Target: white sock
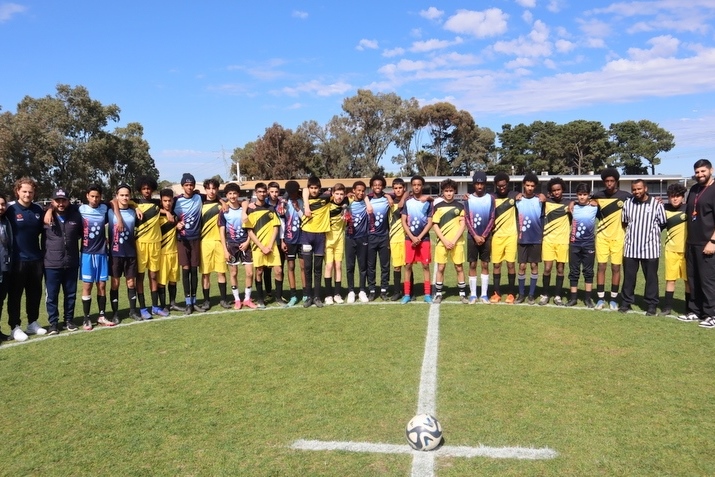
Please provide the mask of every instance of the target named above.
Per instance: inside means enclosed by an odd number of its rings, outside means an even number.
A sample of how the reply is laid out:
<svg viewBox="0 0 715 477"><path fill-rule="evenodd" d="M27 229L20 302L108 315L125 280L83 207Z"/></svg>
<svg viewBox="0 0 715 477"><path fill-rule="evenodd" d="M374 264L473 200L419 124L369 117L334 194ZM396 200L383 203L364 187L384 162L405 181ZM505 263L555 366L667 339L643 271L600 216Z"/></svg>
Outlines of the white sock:
<svg viewBox="0 0 715 477"><path fill-rule="evenodd" d="M481 296L488 296L488 289L489 275L487 274L482 274L481 277L481 289L482 291Z"/></svg>
<svg viewBox="0 0 715 477"><path fill-rule="evenodd" d="M471 276L470 274L469 278L470 296L477 296L477 277L475 276Z"/></svg>

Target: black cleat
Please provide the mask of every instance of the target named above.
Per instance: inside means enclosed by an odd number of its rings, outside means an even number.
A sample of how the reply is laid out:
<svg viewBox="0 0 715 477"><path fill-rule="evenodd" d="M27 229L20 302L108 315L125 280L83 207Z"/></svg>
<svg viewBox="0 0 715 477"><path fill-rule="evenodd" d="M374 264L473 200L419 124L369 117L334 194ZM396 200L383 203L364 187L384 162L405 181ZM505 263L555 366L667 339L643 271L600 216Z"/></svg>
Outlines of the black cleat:
<svg viewBox="0 0 715 477"><path fill-rule="evenodd" d="M220 302L220 306L225 309L229 309L233 308L233 304L232 304L225 300L221 300Z"/></svg>

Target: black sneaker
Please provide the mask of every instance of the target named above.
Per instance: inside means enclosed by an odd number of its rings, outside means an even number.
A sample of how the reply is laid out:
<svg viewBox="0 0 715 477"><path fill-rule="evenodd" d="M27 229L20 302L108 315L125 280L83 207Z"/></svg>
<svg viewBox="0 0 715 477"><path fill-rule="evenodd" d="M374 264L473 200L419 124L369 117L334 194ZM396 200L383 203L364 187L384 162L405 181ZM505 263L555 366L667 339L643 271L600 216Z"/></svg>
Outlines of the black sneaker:
<svg viewBox="0 0 715 477"><path fill-rule="evenodd" d="M211 306L210 301L206 300L200 305L198 305L195 307L197 311L204 312L210 310Z"/></svg>
<svg viewBox="0 0 715 477"><path fill-rule="evenodd" d="M632 310L631 306L629 305L622 305L618 308L618 312L623 313L627 313Z"/></svg>
<svg viewBox="0 0 715 477"><path fill-rule="evenodd" d="M313 303L314 303L316 307L321 308L325 305L324 304L323 302L319 297L318 299L317 297L313 299Z"/></svg>
<svg viewBox="0 0 715 477"><path fill-rule="evenodd" d="M73 321L66 321L64 326L66 330L71 332L73 331L77 331L78 329L78 328L74 323Z"/></svg>
<svg viewBox="0 0 715 477"><path fill-rule="evenodd" d="M9 341L11 337L5 334L0 331L0 341Z"/></svg>
<svg viewBox="0 0 715 477"><path fill-rule="evenodd" d="M225 309L229 309L233 308L233 304L232 304L225 300L221 300L220 302L220 306Z"/></svg>
<svg viewBox="0 0 715 477"><path fill-rule="evenodd" d="M47 334L50 335L55 335L59 334L58 327L57 323L51 323L48 330Z"/></svg>
<svg viewBox="0 0 715 477"><path fill-rule="evenodd" d="M401 300L403 295L399 292L397 291L390 297L390 301L399 301Z"/></svg>
<svg viewBox="0 0 715 477"><path fill-rule="evenodd" d="M660 313L658 314L661 316L668 316L672 314L672 308L668 307L664 307L666 308L662 308Z"/></svg>
<svg viewBox="0 0 715 477"><path fill-rule="evenodd" d="M143 319L141 315L135 310L130 310L129 317L130 318L136 321L143 321Z"/></svg>
<svg viewBox="0 0 715 477"><path fill-rule="evenodd" d="M587 308L591 309L595 307L595 305L593 301L590 297L586 297L588 298L584 299L584 303Z"/></svg>
<svg viewBox="0 0 715 477"><path fill-rule="evenodd" d="M376 292L373 290L371 290L368 295L368 300L371 302L375 301L376 297Z"/></svg>
<svg viewBox="0 0 715 477"><path fill-rule="evenodd" d="M531 296L528 296L527 299L527 303L530 305L534 305L535 303L535 297Z"/></svg>
<svg viewBox="0 0 715 477"><path fill-rule="evenodd" d="M185 309L186 307L179 306L176 302L172 302L169 306L169 309L172 311L185 311Z"/></svg>
<svg viewBox="0 0 715 477"><path fill-rule="evenodd" d="M657 315L657 311L655 307L649 307L645 313L645 316L655 316Z"/></svg>
<svg viewBox="0 0 715 477"><path fill-rule="evenodd" d="M112 318L111 317L111 322L115 324L113 325L119 325L121 321L117 312L114 312Z"/></svg>
<svg viewBox="0 0 715 477"><path fill-rule="evenodd" d="M278 297L274 297L274 299L275 303L281 306L284 306L288 304L288 300L287 302L282 296L276 296Z"/></svg>
<svg viewBox="0 0 715 477"><path fill-rule="evenodd" d="M305 308L309 308L313 303L313 299L309 297L308 298L308 299L303 302L303 307Z"/></svg>
<svg viewBox="0 0 715 477"><path fill-rule="evenodd" d="M565 304L566 307L571 307L576 306L578 302L576 298L570 298Z"/></svg>
<svg viewBox="0 0 715 477"><path fill-rule="evenodd" d="M514 302L516 304L520 304L524 303L526 298L523 296L519 294L517 294L517 295Z"/></svg>
<svg viewBox="0 0 715 477"><path fill-rule="evenodd" d="M193 314L194 310L194 305L192 304L188 304L184 309L184 311L185 315L189 315Z"/></svg>
<svg viewBox="0 0 715 477"><path fill-rule="evenodd" d="M390 301L390 300L386 291L382 291L380 294L380 297L382 301Z"/></svg>

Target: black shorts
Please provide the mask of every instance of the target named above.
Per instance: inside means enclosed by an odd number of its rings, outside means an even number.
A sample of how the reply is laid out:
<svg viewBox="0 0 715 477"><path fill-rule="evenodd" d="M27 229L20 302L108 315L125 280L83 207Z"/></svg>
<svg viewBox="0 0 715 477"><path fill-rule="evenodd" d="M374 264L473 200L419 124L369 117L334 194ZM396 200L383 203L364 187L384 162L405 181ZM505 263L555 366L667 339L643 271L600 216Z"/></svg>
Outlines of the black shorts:
<svg viewBox="0 0 715 477"><path fill-rule="evenodd" d="M519 244L517 256L518 256L518 263L538 263L542 261L542 244Z"/></svg>
<svg viewBox="0 0 715 477"><path fill-rule="evenodd" d="M301 244L292 244L288 243L287 246L287 251L285 252L285 256L288 261L294 261L300 252L301 252L302 248Z"/></svg>
<svg viewBox="0 0 715 477"><path fill-rule="evenodd" d="M113 278L121 278L123 276L128 279L137 278L138 262L136 257L116 257L110 255L109 260L110 264L111 276Z"/></svg>
<svg viewBox="0 0 715 477"><path fill-rule="evenodd" d="M481 245L477 245L473 238L470 235L467 240L467 261L470 263L480 261L487 263L491 261L491 237L488 237L485 242Z"/></svg>
<svg viewBox="0 0 715 477"><path fill-rule="evenodd" d="M228 250L231 255L231 259L227 262L228 265L251 264L253 263L252 256L252 251L250 246L244 251L239 248L241 244L228 242L227 245Z"/></svg>
<svg viewBox="0 0 715 477"><path fill-rule="evenodd" d="M200 239L186 240L179 239L177 242L177 246L179 265L182 267L198 267L200 263L201 249L200 247L201 241Z"/></svg>

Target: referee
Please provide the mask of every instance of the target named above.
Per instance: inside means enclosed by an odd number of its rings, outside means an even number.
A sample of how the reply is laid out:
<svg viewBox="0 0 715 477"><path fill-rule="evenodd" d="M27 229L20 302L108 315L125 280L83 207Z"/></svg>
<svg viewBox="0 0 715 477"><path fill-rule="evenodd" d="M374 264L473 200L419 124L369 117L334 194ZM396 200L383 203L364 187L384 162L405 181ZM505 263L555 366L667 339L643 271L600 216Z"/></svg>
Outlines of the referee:
<svg viewBox="0 0 715 477"><path fill-rule="evenodd" d="M646 184L641 178L632 182L632 197L624 202L622 213L622 222L626 229L625 233L624 256L624 280L622 288L622 302L618 312L625 313L630 311L635 299L634 293L638 269L642 267L645 278L645 302L647 306L646 316L656 316L659 295L658 280L658 271L661 241L661 229L666 223L665 209L662 203L649 195Z"/></svg>

